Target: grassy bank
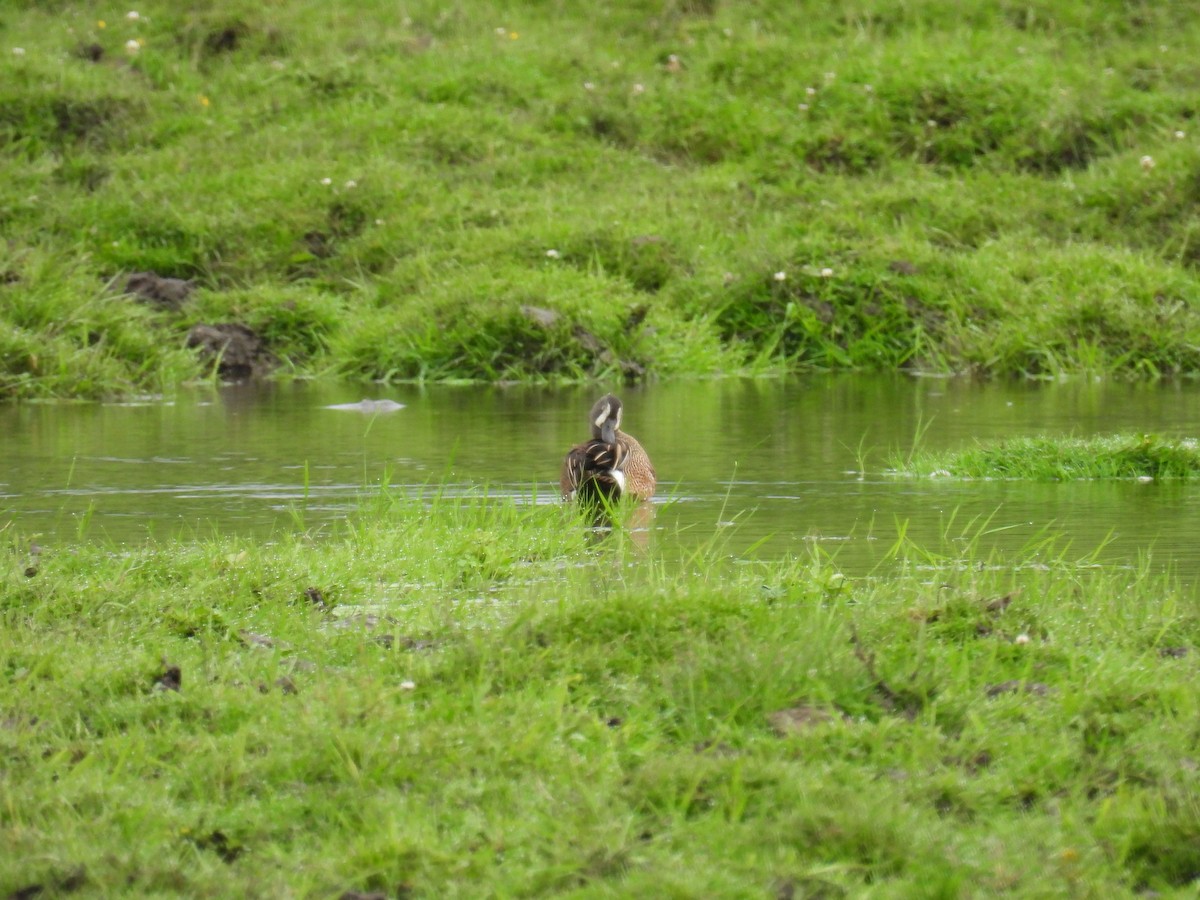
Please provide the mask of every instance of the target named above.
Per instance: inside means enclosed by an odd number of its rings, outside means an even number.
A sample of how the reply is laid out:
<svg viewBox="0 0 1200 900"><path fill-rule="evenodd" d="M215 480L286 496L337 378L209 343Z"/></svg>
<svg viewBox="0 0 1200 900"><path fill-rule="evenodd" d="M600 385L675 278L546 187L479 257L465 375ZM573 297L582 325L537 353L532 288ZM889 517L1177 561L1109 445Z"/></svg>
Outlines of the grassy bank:
<svg viewBox="0 0 1200 900"><path fill-rule="evenodd" d="M996 442L978 444L961 450L930 453L918 450L892 459L890 466L894 472L925 477L990 478L1047 481L1107 479L1200 479L1200 448L1193 439L1172 440L1150 435L1112 435L1086 438L1041 437L1008 439Z"/></svg>
<svg viewBox="0 0 1200 900"><path fill-rule="evenodd" d="M1186 4L936 2L829 4L647 0L598 9L590 3L492 5L477 2L255 4L218 0L185 8L159 1L128 10L70 2L9 4L0 17L0 145L7 167L0 194L0 396L94 396L167 387L210 367L225 335L192 327L240 324L254 332L245 370L377 378L566 378L890 368L1040 375L1079 371L1149 375L1195 371L1198 360L1196 65L1200 23ZM139 301L122 293L138 271L190 283L134 282Z"/></svg>
<svg viewBox="0 0 1200 900"><path fill-rule="evenodd" d="M1195 672L1200 620L1194 589L1136 571L1099 570L1038 547L1016 558L945 557L900 543L885 577L845 579L820 558L726 567L715 550L690 560L663 560L619 539L593 544L567 509L438 503L430 511L401 499L324 536L160 544L115 553L93 546L35 552L10 534L0 589L0 753L0 890L125 895L336 897L349 890L388 896L731 896L954 895L981 890L1020 894L1117 896L1193 885L1200 872Z"/></svg>

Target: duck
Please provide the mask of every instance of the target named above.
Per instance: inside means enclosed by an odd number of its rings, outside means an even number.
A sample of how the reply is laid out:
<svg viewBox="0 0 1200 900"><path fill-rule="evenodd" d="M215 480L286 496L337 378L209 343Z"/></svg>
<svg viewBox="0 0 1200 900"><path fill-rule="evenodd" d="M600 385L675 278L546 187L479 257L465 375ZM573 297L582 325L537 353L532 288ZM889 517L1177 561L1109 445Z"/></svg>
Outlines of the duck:
<svg viewBox="0 0 1200 900"><path fill-rule="evenodd" d="M600 398L593 406L589 415L591 439L573 447L565 456L560 477L560 485L564 499L593 504L601 500L612 502L624 497L647 501L653 496L656 488L656 473L648 455L640 443L631 435L620 430L623 406L619 398L610 393Z"/></svg>

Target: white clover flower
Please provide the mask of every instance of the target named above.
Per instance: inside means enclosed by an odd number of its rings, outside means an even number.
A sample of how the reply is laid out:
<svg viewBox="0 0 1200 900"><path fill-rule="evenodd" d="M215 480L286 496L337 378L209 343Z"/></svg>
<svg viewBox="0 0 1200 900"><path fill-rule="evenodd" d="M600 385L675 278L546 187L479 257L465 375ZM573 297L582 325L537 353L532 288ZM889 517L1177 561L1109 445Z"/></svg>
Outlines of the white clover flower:
<svg viewBox="0 0 1200 900"><path fill-rule="evenodd" d="M1186 137L1186 133L1181 130L1177 130L1173 133L1175 138L1181 140Z"/></svg>
<svg viewBox="0 0 1200 900"><path fill-rule="evenodd" d="M1023 633L1017 635L1014 639L1014 643L1018 645L1024 645L1030 643L1030 635Z"/></svg>
<svg viewBox="0 0 1200 900"><path fill-rule="evenodd" d="M798 108L801 112L810 110L809 104L805 103L799 103Z"/></svg>
<svg viewBox="0 0 1200 900"><path fill-rule="evenodd" d="M824 80L828 82L833 81L836 77L836 73L830 71L824 72Z"/></svg>
<svg viewBox="0 0 1200 900"><path fill-rule="evenodd" d="M815 96L817 92L816 88L811 86L807 86L805 90L806 95L810 97Z"/></svg>
<svg viewBox="0 0 1200 900"><path fill-rule="evenodd" d="M18 56L23 56L26 54L26 50L21 47L13 47L12 50L13 55Z"/></svg>
<svg viewBox="0 0 1200 900"><path fill-rule="evenodd" d="M127 12L125 16L126 19L132 21L136 21L141 18L139 13L135 10L130 10L132 11Z"/></svg>
<svg viewBox="0 0 1200 900"><path fill-rule="evenodd" d="M824 278L828 278L832 277L834 273L832 268L826 267L820 270L820 276Z"/></svg>
<svg viewBox="0 0 1200 900"><path fill-rule="evenodd" d="M863 85L863 88L866 93L873 93L874 89L872 85L868 83Z"/></svg>
<svg viewBox="0 0 1200 900"><path fill-rule="evenodd" d="M594 91L595 87L594 83L590 81L585 81L582 86L585 91Z"/></svg>
<svg viewBox="0 0 1200 900"><path fill-rule="evenodd" d="M320 179L320 184L327 186L332 185L332 179L328 177Z"/></svg>
<svg viewBox="0 0 1200 900"><path fill-rule="evenodd" d="M1148 155L1143 155L1140 159L1141 168L1145 171L1151 171L1156 165L1154 158Z"/></svg>
<svg viewBox="0 0 1200 900"><path fill-rule="evenodd" d="M787 277L786 272L781 270L774 273L773 277L775 281L780 282L785 281Z"/></svg>
<svg viewBox="0 0 1200 900"><path fill-rule="evenodd" d="M347 180L344 186L348 189L352 189L357 187L357 182L354 180Z"/></svg>
<svg viewBox="0 0 1200 900"><path fill-rule="evenodd" d="M377 226L381 226L385 224L384 220L379 218L378 218L374 220L374 224Z"/></svg>
<svg viewBox="0 0 1200 900"><path fill-rule="evenodd" d="M415 690L416 686L415 682L410 680L406 680L399 683L399 689L406 691L410 691Z"/></svg>
<svg viewBox="0 0 1200 900"><path fill-rule="evenodd" d="M548 249L545 254L547 258L554 259L560 258L560 252L556 249Z"/></svg>
<svg viewBox="0 0 1200 900"><path fill-rule="evenodd" d="M132 55L138 53L141 47L141 46L137 40L131 39L125 43L124 48L127 53Z"/></svg>
<svg viewBox="0 0 1200 900"><path fill-rule="evenodd" d="M642 95L645 91L645 86L641 83L636 83L632 85L631 91L633 95Z"/></svg>
<svg viewBox="0 0 1200 900"><path fill-rule="evenodd" d="M508 29L505 27L500 26L495 28L495 34L502 37L507 35Z"/></svg>
<svg viewBox="0 0 1200 900"><path fill-rule="evenodd" d="M667 59L665 66L666 71L674 73L681 71L682 65L679 57L675 54L670 54Z"/></svg>

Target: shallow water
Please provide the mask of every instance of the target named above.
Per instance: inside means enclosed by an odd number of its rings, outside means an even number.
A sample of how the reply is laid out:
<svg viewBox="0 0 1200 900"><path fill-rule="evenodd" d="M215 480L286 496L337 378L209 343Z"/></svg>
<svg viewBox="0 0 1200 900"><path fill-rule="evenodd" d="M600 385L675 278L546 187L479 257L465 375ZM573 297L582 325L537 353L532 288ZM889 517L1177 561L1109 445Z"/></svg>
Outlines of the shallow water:
<svg viewBox="0 0 1200 900"><path fill-rule="evenodd" d="M647 446L662 479L650 531L655 544L692 546L719 535L730 556L774 557L821 548L846 571L866 571L883 556L902 526L919 545L935 546L943 535L958 543L979 532L982 547L1020 548L1045 532L1061 535L1072 559L1100 550L1099 559L1128 564L1147 556L1152 566L1200 574L1200 486L1168 483L1092 482L1058 484L905 479L886 472L886 451L920 445L933 450L1005 436L1143 431L1178 437L1200 435L1200 387L1096 382L1009 384L895 377L833 376L795 380L680 382L624 390L624 427ZM0 526L44 542L98 539L127 544L147 538L239 533L261 536L328 523L351 512L385 480L399 488L511 497L522 503L557 502L557 469L566 447L586 436L586 415L598 388L390 387L298 383L260 387L235 387L181 394L175 401L96 405L38 404L0 408ZM364 395L405 405L400 409L329 409L361 401Z"/></svg>

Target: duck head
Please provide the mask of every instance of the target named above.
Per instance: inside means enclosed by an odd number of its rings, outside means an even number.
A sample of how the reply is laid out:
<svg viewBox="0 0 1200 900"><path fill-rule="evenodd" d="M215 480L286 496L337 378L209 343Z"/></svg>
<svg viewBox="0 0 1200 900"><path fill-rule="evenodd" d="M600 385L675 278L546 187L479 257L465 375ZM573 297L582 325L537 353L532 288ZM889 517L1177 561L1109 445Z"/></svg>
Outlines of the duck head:
<svg viewBox="0 0 1200 900"><path fill-rule="evenodd" d="M615 443L620 424L622 406L621 402L615 395L607 394L595 403L590 414L591 431L594 439L602 440L608 443Z"/></svg>

